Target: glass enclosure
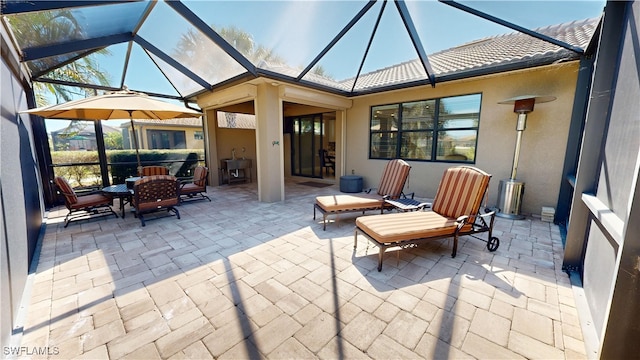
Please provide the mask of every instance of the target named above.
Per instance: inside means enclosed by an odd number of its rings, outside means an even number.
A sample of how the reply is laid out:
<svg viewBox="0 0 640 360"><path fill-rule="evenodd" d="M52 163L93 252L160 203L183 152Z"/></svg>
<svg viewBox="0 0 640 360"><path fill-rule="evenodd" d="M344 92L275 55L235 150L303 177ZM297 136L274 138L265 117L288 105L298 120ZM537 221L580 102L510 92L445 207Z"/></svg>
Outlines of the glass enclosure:
<svg viewBox="0 0 640 360"><path fill-rule="evenodd" d="M124 183L125 178L137 176L137 160L132 139L130 120L91 121L46 119L45 124L48 134L50 153L54 175L66 178L73 187L79 190L94 190L113 184ZM160 165L168 168L170 174L182 178L193 176L193 169L199 164L204 166L204 139L201 121L192 119L179 119L161 122L136 120L140 156L142 165ZM101 153L105 154L106 163L101 162Z"/></svg>
<svg viewBox="0 0 640 360"><path fill-rule="evenodd" d="M383 1L138 1L112 4L97 2L92 6L77 6L71 1L66 9L55 4L41 5L44 11L29 11L35 3L9 0L3 7L3 16L7 19L34 79L60 80L116 88L127 86L133 90L186 98L244 75L257 76L261 73L297 82L302 81L340 93L381 91L386 87L419 81L429 82L453 71L472 70L474 65L464 63L464 54L459 59L460 68L450 67L451 57L441 57L442 51L471 44L491 37L521 32L523 44L549 43L549 53L564 47L579 51L586 46L595 26L585 30L587 36L560 35L555 25L601 17L605 1L476 1L454 2L418 1L397 2ZM405 66L405 76L380 78L385 69ZM85 69L90 76L77 78L65 75L69 69ZM558 42L553 45L540 37ZM92 74L91 68L101 70Z"/></svg>

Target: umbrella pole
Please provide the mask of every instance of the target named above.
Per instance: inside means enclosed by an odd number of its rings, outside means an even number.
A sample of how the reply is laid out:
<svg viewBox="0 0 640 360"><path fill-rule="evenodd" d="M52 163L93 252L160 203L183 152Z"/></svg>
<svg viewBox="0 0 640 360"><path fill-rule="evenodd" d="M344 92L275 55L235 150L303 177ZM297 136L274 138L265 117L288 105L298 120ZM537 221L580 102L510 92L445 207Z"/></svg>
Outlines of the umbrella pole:
<svg viewBox="0 0 640 360"><path fill-rule="evenodd" d="M131 126L132 126L133 137L136 154L137 162L137 172L138 177L142 172L142 169L141 162L139 154L139 148L137 136L134 125L134 122L132 116L132 111L129 110Z"/></svg>

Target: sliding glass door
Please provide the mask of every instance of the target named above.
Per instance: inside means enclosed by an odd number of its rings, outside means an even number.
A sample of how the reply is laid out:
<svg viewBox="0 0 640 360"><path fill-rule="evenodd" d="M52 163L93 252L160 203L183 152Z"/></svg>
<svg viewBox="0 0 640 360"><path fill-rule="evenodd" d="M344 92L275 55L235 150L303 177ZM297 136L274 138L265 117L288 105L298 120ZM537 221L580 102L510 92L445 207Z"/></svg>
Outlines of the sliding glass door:
<svg viewBox="0 0 640 360"><path fill-rule="evenodd" d="M322 177L321 164L318 154L323 142L323 123L321 114L315 114L292 118L293 126L292 149L292 174L298 176L315 177L319 178Z"/></svg>

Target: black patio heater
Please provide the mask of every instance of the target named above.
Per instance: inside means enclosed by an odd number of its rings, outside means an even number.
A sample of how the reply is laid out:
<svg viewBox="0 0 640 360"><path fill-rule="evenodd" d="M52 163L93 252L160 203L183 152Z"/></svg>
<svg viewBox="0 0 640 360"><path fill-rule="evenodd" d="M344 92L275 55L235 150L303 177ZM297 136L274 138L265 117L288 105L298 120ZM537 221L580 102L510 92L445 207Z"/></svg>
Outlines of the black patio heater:
<svg viewBox="0 0 640 360"><path fill-rule="evenodd" d="M522 219L525 217L521 213L522 198L524 193L524 182L518 181L516 177L523 133L526 127L526 119L529 112L533 111L535 102L542 103L554 101L556 97L550 96L524 95L500 101L498 104L514 104L514 112L518 114L516 128L517 134L512 169L510 178L501 180L499 184L498 195L498 211L496 215L500 217L512 219Z"/></svg>

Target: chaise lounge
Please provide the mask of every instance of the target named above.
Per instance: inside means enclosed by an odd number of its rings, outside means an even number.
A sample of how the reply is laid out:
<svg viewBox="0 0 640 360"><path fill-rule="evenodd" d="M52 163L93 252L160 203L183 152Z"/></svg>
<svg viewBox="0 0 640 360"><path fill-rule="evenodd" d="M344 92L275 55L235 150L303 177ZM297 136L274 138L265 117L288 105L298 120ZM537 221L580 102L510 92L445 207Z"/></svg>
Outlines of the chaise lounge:
<svg viewBox="0 0 640 360"><path fill-rule="evenodd" d="M350 212L355 212L373 210L379 210L383 212L385 208L391 208L391 205L385 204L385 199L398 199L402 194L403 189L411 167L408 163L400 159L395 159L388 162L384 170L378 188L374 194L370 189L368 193L360 193L349 195L344 194L323 196L316 197L314 207L314 221L316 218L316 209L322 213L323 217L323 230L326 230L327 216Z"/></svg>
<svg viewBox="0 0 640 360"><path fill-rule="evenodd" d="M492 236L492 232L495 215L495 211L488 211L483 214L479 214L479 208L487 190L491 175L477 168L464 166L446 169L438 188L431 211L406 212L381 215L364 216L356 218L356 225L354 237L354 251L357 247L357 240L358 234L363 235L379 248L378 261L378 271L381 271L384 252L391 247L406 248L437 239L453 238L452 258L456 256L458 241L459 236L488 232L487 245L488 251L496 251L499 245L499 239Z"/></svg>

